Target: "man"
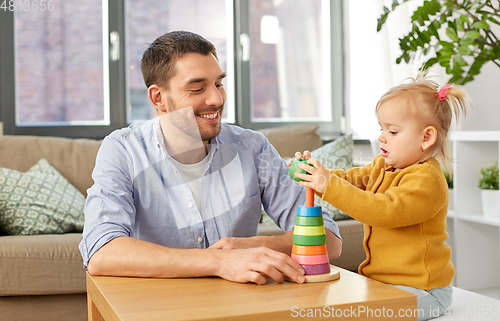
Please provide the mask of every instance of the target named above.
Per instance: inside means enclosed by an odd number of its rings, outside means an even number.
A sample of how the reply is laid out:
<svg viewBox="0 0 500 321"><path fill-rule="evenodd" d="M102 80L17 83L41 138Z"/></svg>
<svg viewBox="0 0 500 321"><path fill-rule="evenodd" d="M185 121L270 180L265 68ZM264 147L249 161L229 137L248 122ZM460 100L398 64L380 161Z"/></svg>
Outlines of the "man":
<svg viewBox="0 0 500 321"><path fill-rule="evenodd" d="M159 117L145 123L116 131L104 139L98 154L93 174L94 184L89 190L85 211L86 219L80 250L89 273L100 275L174 278L183 277L217 276L232 281L266 284L264 274L279 282L283 282L283 274L302 284L304 271L290 256L295 215L298 205L304 205L305 189L293 181L284 162L262 134L221 123L220 119L223 111L226 95L222 82L225 76L219 64L214 46L199 35L187 32L171 32L156 39L144 53L141 63L141 67L151 104L157 109ZM278 236L256 236L261 204L277 224L288 233ZM338 257L341 252L341 242L337 227L327 212L323 214L327 231L327 245L330 257Z"/></svg>

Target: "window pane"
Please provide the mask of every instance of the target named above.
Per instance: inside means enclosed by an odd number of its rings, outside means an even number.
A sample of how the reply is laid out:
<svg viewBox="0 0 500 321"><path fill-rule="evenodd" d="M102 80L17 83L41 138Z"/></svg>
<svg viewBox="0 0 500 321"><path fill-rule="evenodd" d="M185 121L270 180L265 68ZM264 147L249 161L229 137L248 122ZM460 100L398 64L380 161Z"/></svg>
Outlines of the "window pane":
<svg viewBox="0 0 500 321"><path fill-rule="evenodd" d="M250 7L251 69L252 106L251 117L254 122L331 121L330 40L329 0L250 0Z"/></svg>
<svg viewBox="0 0 500 321"><path fill-rule="evenodd" d="M75 0L55 1L44 1L16 1L15 18L16 90L17 95L16 114L16 122L18 126L36 125L41 126L51 126L77 124L82 125L109 124L107 105L104 104L103 59L103 3L99 0L79 1Z"/></svg>
<svg viewBox="0 0 500 321"><path fill-rule="evenodd" d="M227 74L224 84L228 97L222 119L228 122L234 122L234 88L233 45L233 24L232 15L233 9L231 0L148 0L138 1L126 0L127 14L127 41L126 45L128 64L129 116L129 122L150 119L156 116L157 112L150 104L140 68L140 63L143 53L156 38L170 31L179 30L185 30L197 33L210 41L215 45L221 67Z"/></svg>

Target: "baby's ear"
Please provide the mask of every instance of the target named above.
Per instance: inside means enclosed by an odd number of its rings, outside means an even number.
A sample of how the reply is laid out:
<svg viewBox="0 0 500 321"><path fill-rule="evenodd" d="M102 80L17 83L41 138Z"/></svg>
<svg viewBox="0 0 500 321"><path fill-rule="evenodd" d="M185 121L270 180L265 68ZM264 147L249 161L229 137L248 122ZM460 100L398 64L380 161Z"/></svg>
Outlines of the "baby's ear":
<svg viewBox="0 0 500 321"><path fill-rule="evenodd" d="M429 126L425 128L423 132L422 148L423 152L435 144L437 140L437 132L436 128L432 126Z"/></svg>

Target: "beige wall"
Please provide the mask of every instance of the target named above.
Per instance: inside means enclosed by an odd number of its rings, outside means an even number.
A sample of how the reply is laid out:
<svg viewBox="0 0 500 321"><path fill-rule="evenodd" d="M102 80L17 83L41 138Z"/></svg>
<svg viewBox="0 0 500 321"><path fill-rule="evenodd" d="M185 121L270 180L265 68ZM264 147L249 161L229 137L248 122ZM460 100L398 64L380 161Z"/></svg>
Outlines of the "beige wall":
<svg viewBox="0 0 500 321"><path fill-rule="evenodd" d="M4 123L0 122L0 136L4 135L3 134L3 124Z"/></svg>

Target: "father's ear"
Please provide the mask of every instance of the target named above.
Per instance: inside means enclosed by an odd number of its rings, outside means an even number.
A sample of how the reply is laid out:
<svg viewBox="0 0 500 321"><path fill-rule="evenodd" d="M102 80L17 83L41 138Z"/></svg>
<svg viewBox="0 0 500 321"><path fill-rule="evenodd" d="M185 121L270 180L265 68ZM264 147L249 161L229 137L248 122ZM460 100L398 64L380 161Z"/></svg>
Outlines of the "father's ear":
<svg viewBox="0 0 500 321"><path fill-rule="evenodd" d="M427 150L435 144L437 140L437 132L436 128L432 126L427 126L423 131L422 151L426 151Z"/></svg>
<svg viewBox="0 0 500 321"><path fill-rule="evenodd" d="M157 109L159 113L166 113L166 105L165 103L166 99L164 90L159 86L155 84L153 84L147 89L149 99L152 105Z"/></svg>

